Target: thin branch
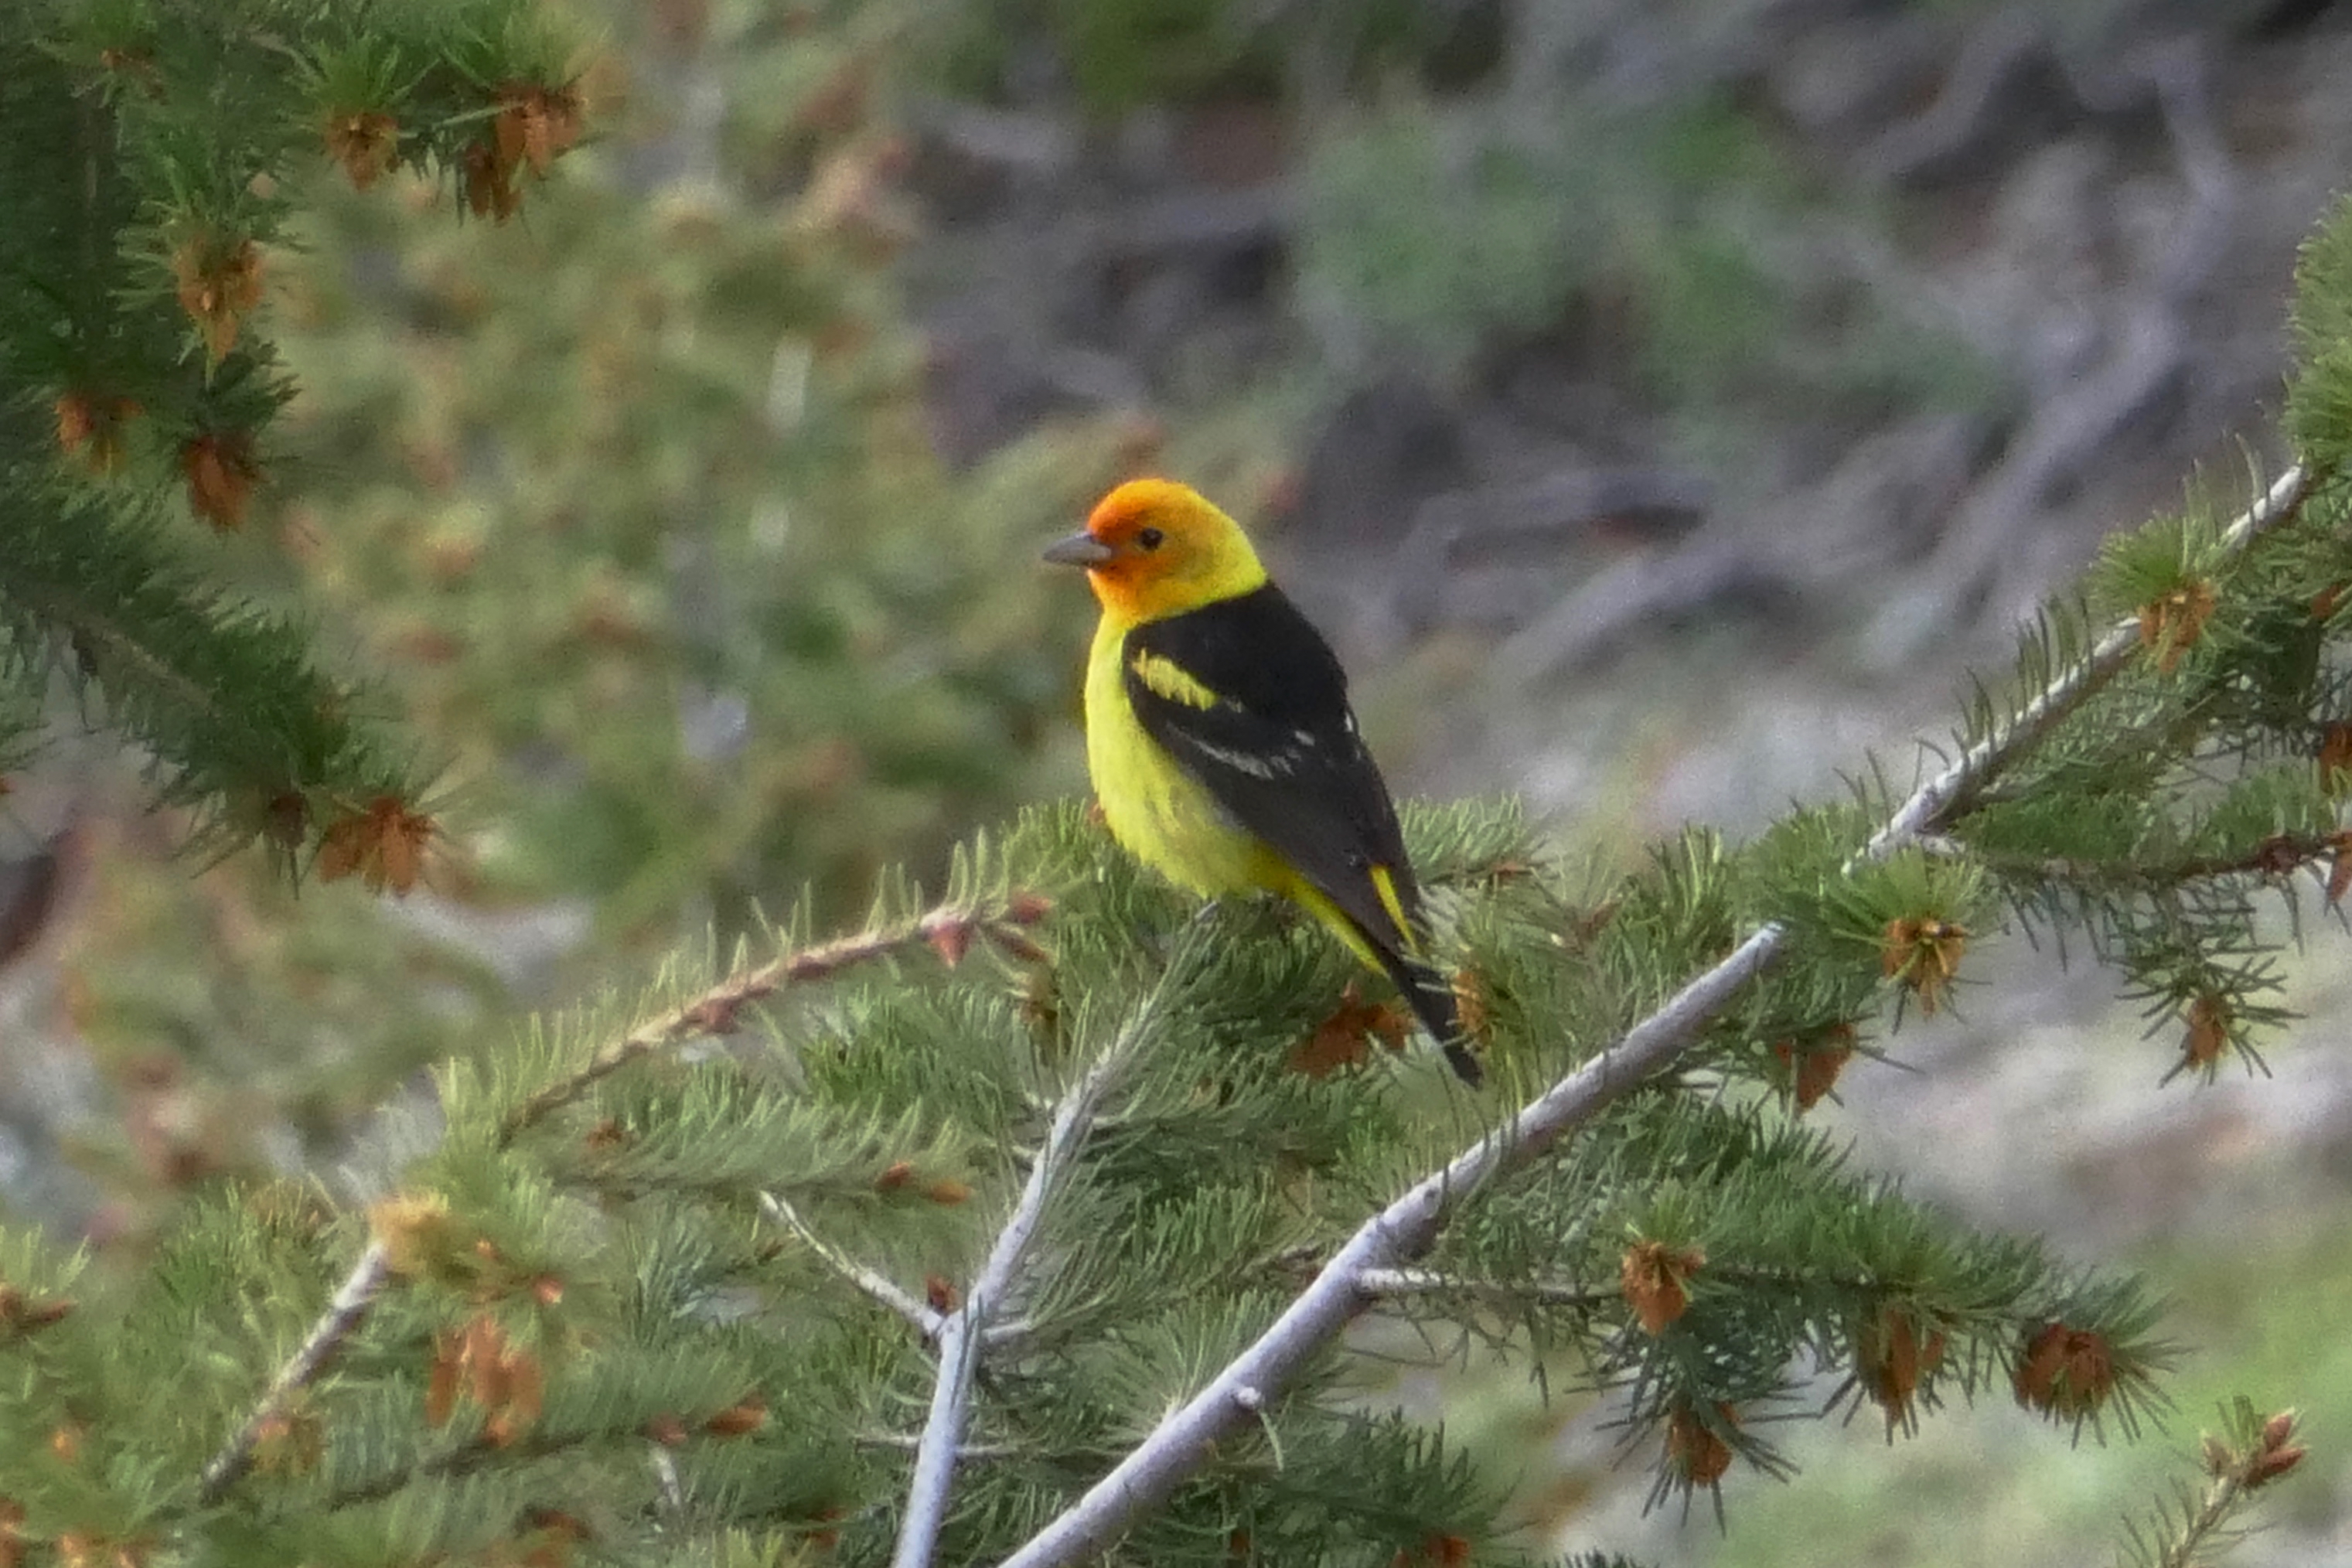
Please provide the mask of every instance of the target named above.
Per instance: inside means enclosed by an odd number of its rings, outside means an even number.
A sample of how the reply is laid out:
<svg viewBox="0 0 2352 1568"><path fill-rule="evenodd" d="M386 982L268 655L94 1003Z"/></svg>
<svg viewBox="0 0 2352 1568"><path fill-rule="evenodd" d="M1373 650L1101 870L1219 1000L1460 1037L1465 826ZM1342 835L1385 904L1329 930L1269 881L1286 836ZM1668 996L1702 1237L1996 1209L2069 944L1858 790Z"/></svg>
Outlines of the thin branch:
<svg viewBox="0 0 2352 1568"><path fill-rule="evenodd" d="M919 942L930 945L952 964L977 936L1024 956L1036 951L1021 929L1042 919L1050 905L1034 894L1015 893L1004 899L938 906L918 916L882 924L728 974L686 1002L642 1022L602 1049L577 1071L539 1090L507 1113L500 1138L506 1143L546 1116L577 1100L600 1080L630 1063L689 1039L732 1033L743 1009L786 987L827 979L847 968L894 954Z"/></svg>
<svg viewBox="0 0 2352 1568"><path fill-rule="evenodd" d="M315 1513L324 1514L384 1501L421 1480L460 1479L499 1469L518 1473L544 1459L608 1446L630 1454L648 1449L666 1507L676 1509L684 1500L677 1489L676 1465L663 1443L649 1436L644 1425L623 1414L619 1419L627 1424L551 1426L544 1422L516 1436L499 1437L478 1429L432 1453L385 1468L373 1476L324 1495L310 1506Z"/></svg>
<svg viewBox="0 0 2352 1568"><path fill-rule="evenodd" d="M1417 1268L1384 1268L1361 1270L1353 1283L1358 1293L1370 1300L1389 1300L1421 1296L1474 1297L1521 1304L1591 1309L1622 1303L1624 1296L1619 1287L1590 1287L1557 1280L1517 1281L1472 1279Z"/></svg>
<svg viewBox="0 0 2352 1568"><path fill-rule="evenodd" d="M199 1500L208 1505L218 1501L249 1468L258 1442L272 1422L282 1417L294 1397L315 1381L337 1349L358 1329L390 1276L388 1248L380 1241L369 1244L305 1341L272 1379L257 1405L229 1442L207 1463L200 1476Z"/></svg>
<svg viewBox="0 0 2352 1568"><path fill-rule="evenodd" d="M640 1025L602 1050L583 1069L539 1091L509 1112L501 1132L505 1141L585 1093L593 1084L629 1062L687 1038L730 1032L741 1009L789 984L815 981L920 942L930 945L952 963L976 935L1023 955L1035 951L1022 929L1042 919L1049 905L1034 895L1017 893L974 907L969 903L942 905L901 921L886 923L728 975L685 1004ZM273 1378L246 1422L200 1473L199 1498L207 1504L217 1501L247 1472L260 1437L362 1322L390 1276L387 1250L380 1241L368 1246L306 1341ZM940 1317L887 1281L824 1247L783 1207L782 1214L820 1255L929 1335L938 1333Z"/></svg>
<svg viewBox="0 0 2352 1568"><path fill-rule="evenodd" d="M2005 726L1987 736L1906 801L1881 832L1880 839L1906 840L1926 835L1955 816L2017 758L2030 752L2052 729L2118 675L2143 643L2139 623L2135 616L2119 622L2099 639L2084 659L2058 676ZM2219 541L2223 552L2241 552L2254 537L2293 518L2309 494L2314 479L2305 465L2291 466L2258 501L2235 519ZM1872 855L1881 854L1874 839Z"/></svg>
<svg viewBox="0 0 2352 1568"><path fill-rule="evenodd" d="M1666 1065L1775 958L1786 937L1779 926L1767 926L1601 1053L1363 1225L1265 1333L1072 1506L1006 1561L1005 1568L1038 1568L1080 1562L1104 1550L1139 1512L1164 1499L1210 1458L1213 1444L1259 1412L1365 1305L1356 1281L1368 1270L1394 1268L1424 1253L1436 1237L1454 1197L1522 1165Z"/></svg>
<svg viewBox="0 0 2352 1568"><path fill-rule="evenodd" d="M967 1419L971 1380L992 1315L1004 1304L1051 1196L1062 1184L1094 1125L1095 1113L1109 1087L1154 1029L1176 978L1190 969L1202 925L1195 921L1150 993L1111 1044L1064 1095L1021 1194L959 1310L948 1315L939 1336L939 1369L929 1415L919 1446L892 1568L929 1568L948 1509L949 1494Z"/></svg>
<svg viewBox="0 0 2352 1568"><path fill-rule="evenodd" d="M2326 871L2316 863L2352 850L2352 836L2340 831L2322 834L2277 834L2241 854L2187 857L2169 863L2142 864L2125 859L2084 859L1985 853L1942 837L1923 845L1931 854L1969 858L2006 878L2072 885L2168 889L2237 877L2258 877L2277 881L2306 869L2325 881Z"/></svg>
<svg viewBox="0 0 2352 1568"><path fill-rule="evenodd" d="M763 1212L793 1232L814 1255L854 1287L908 1321L928 1343L937 1340L945 1325L946 1316L818 1236L783 1197L763 1191L760 1200Z"/></svg>
<svg viewBox="0 0 2352 1568"><path fill-rule="evenodd" d="M958 1459L989 1461L1039 1457L1039 1450L1033 1446L1004 1442L961 1445L958 1451ZM854 1435L851 1441L858 1447L903 1452L914 1452L919 1449L920 1435L892 1432L869 1432Z"/></svg>
<svg viewBox="0 0 2352 1568"><path fill-rule="evenodd" d="M2200 1554L2221 1532L2226 1521L2243 1500L2242 1482L2236 1474L2225 1474L2213 1479L2197 1510L2183 1520L2176 1534L2163 1543L2163 1552L2158 1560L2160 1568L2195 1568Z"/></svg>
<svg viewBox="0 0 2352 1568"><path fill-rule="evenodd" d="M2245 1533L2230 1526L2232 1517L2248 1504L2251 1495L2297 1469L2307 1450L2295 1441L2297 1415L2292 1408L2272 1415L2236 1442L2207 1434L2202 1456L2210 1482L2199 1507L2189 1512L2183 1495L2184 1517L2164 1531L2164 1537L2149 1556L2156 1568L2189 1568L2204 1559L2205 1549ZM2238 1400L2241 1421L2251 1426L2256 1419L2248 1402ZM2158 1522L2167 1522L2160 1510Z"/></svg>
<svg viewBox="0 0 2352 1568"><path fill-rule="evenodd" d="M1209 1461L1217 1440L1255 1417L1367 1304L1360 1282L1370 1271L1399 1268L1428 1251L1457 1198L1528 1164L1636 1087L1667 1068L1780 955L1789 933L1778 923L1765 925L1624 1035L1363 1225L1265 1332L1080 1498L1005 1561L1003 1568L1063 1568L1103 1553L1138 1515L1160 1502ZM2055 725L2113 679L2140 643L2135 619L2111 629L2079 664L2057 677L2006 726L1989 735L1912 795L1856 858L1882 859L1945 825L1975 790L2039 742ZM2309 474L2292 468L2227 532L2225 545L2235 550L2292 514L2311 488Z"/></svg>
<svg viewBox="0 0 2352 1568"><path fill-rule="evenodd" d="M320 1515L384 1501L421 1479L465 1478L503 1466L514 1470L553 1456L582 1450L603 1442L644 1445L647 1440L636 1429L606 1429L591 1427L551 1433L540 1427L502 1444L478 1432L410 1463L394 1465L373 1477L327 1494L310 1506Z"/></svg>

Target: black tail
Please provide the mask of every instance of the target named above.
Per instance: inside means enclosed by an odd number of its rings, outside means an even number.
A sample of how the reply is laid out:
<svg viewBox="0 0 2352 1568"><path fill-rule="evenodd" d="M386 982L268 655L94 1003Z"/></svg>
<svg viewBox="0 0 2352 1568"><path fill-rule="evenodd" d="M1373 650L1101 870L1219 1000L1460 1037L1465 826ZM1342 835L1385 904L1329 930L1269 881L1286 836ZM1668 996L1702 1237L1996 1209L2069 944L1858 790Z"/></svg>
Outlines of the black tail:
<svg viewBox="0 0 2352 1568"><path fill-rule="evenodd" d="M1450 979L1438 969L1401 954L1382 952L1390 973L1405 1001L1439 1044L1454 1071L1462 1081L1474 1089L1483 1084L1483 1068L1466 1046L1459 1021L1455 994Z"/></svg>

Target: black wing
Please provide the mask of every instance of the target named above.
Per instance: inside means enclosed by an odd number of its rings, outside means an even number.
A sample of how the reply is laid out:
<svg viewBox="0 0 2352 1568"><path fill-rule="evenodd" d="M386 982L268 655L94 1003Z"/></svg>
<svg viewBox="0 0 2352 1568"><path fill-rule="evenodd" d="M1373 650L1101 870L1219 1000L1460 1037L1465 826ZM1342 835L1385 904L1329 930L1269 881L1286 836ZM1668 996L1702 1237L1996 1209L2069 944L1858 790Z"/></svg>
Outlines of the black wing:
<svg viewBox="0 0 2352 1568"><path fill-rule="evenodd" d="M1349 704L1344 673L1319 633L1279 590L1269 584L1244 595L1133 628L1124 647L1126 689L1140 724L1242 826L1271 846L1357 924L1375 947L1402 953L1416 945L1412 934L1400 930L1381 900L1371 869L1385 867L1409 919L1418 910L1418 896L1390 795L1360 735ZM1151 660L1163 660L1216 696L1207 707L1156 689L1145 673Z"/></svg>
<svg viewBox="0 0 2352 1568"><path fill-rule="evenodd" d="M1415 955L1418 933L1401 929L1381 895L1373 870L1382 868L1408 922L1419 919L1419 894L1387 786L1361 740L1348 699L1344 672L1321 636L1286 597L1269 584L1253 592L1131 629L1122 647L1126 692L1143 729L1244 827L1274 848L1355 925L1464 1081L1476 1087L1483 1070L1462 1039L1452 983Z"/></svg>

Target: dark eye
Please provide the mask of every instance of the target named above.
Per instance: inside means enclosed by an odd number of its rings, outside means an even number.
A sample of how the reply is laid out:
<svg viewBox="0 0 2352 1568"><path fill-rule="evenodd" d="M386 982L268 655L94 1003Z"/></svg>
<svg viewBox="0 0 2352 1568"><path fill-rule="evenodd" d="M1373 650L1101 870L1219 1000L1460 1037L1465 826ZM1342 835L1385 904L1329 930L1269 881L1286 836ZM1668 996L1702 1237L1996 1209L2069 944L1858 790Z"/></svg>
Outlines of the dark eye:
<svg viewBox="0 0 2352 1568"><path fill-rule="evenodd" d="M1146 551L1154 551L1163 543L1164 536L1161 531L1153 527L1146 527L1139 531L1136 537L1138 546Z"/></svg>

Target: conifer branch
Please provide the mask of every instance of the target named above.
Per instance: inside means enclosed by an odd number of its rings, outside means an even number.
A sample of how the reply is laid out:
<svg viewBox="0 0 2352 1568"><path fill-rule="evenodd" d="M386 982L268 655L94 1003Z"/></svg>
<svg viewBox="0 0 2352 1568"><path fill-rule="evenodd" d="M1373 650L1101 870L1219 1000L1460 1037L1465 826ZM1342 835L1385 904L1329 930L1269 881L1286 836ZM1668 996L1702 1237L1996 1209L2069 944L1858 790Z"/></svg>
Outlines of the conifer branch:
<svg viewBox="0 0 2352 1568"><path fill-rule="evenodd" d="M1161 1501L1210 1460L1217 1439L1253 1420L1368 1303L1360 1282L1370 1271L1399 1269L1425 1253L1444 1226L1452 1201L1528 1164L1633 1089L1666 1068L1780 955L1790 937L1787 927L1774 922L1756 930L1730 953L1522 1110L1364 1223L1265 1332L1080 1498L1007 1559L1003 1568L1064 1568L1104 1552L1139 1513ZM1997 727L1910 795L1855 858L1856 863L1884 859L1944 826L1985 784L2034 749L2060 722L2114 679L2142 644L2137 618L2113 626L2077 663L2055 675L2007 724ZM2225 531L2222 546L2232 552L2294 515L2313 485L2310 471L2294 466ZM898 1568L918 1568L919 1561L902 1558Z"/></svg>
<svg viewBox="0 0 2352 1568"><path fill-rule="evenodd" d="M391 1275L389 1249L380 1239L368 1245L302 1344L273 1377L257 1405L228 1443L206 1464L200 1476L199 1499L207 1505L219 1501L250 1467L256 1447L273 1422L282 1418L294 1397L316 1380L335 1352L362 1323Z"/></svg>
<svg viewBox="0 0 2352 1568"><path fill-rule="evenodd" d="M2146 638L2137 616L2119 620L2075 665L2057 675L2005 725L1998 726L1906 801L1873 842L1869 854L1879 858L1897 845L1916 840L1951 821L2016 760L2029 753L2053 728L2105 687L2126 667ZM2242 552L2253 539L2292 519L2314 488L2315 477L2309 464L2289 466L2261 498L2232 520L2217 543L2229 555Z"/></svg>
<svg viewBox="0 0 2352 1568"><path fill-rule="evenodd" d="M764 1212L789 1229L824 1263L854 1287L909 1322L927 1342L936 1342L946 1322L946 1317L883 1276L862 1264L817 1235L782 1196L772 1192L762 1192L759 1199Z"/></svg>
<svg viewBox="0 0 2352 1568"><path fill-rule="evenodd" d="M1562 1280L1516 1281L1464 1278L1423 1268L1375 1268L1362 1270L1354 1281L1356 1290L1370 1300L1399 1300L1420 1296L1475 1297L1517 1303L1596 1310L1623 1301L1623 1292L1618 1286L1583 1286Z"/></svg>
<svg viewBox="0 0 2352 1568"><path fill-rule="evenodd" d="M499 1142L506 1144L544 1117L577 1100L601 1080L632 1062L693 1038L730 1034L738 1027L741 1011L787 987L828 979L853 966L895 955L920 942L930 946L950 965L959 961L976 935L1024 956L1036 951L1021 929L1042 920L1051 904L1034 894L1016 892L982 900L944 903L909 919L882 922L821 944L787 952L765 963L730 973L684 1003L645 1020L600 1050L578 1070L536 1091L506 1115Z"/></svg>
<svg viewBox="0 0 2352 1568"><path fill-rule="evenodd" d="M2352 833L2275 834L2242 854L2194 856L2168 862L2032 857L1989 853L1940 836L1921 838L1917 846L1932 855L1972 860L2006 877L2059 883L2137 887L2175 887L2241 875L2282 879L2306 868L2320 875L2316 862L2352 852Z"/></svg>
<svg viewBox="0 0 2352 1568"><path fill-rule="evenodd" d="M1777 956L1787 937L1782 928L1768 925L1615 1042L1433 1174L1423 1179L1359 1228L1266 1331L1082 1497L1007 1560L1003 1568L1045 1568L1080 1562L1104 1550L1139 1512L1163 1500L1209 1459L1214 1442L1257 1415L1367 1304L1358 1281L1370 1270L1395 1268L1425 1253L1442 1229L1452 1200L1532 1161L1559 1138L1664 1068Z"/></svg>
<svg viewBox="0 0 2352 1568"><path fill-rule="evenodd" d="M2226 1522L2246 1498L2242 1481L2237 1474L2224 1474L2212 1480L2198 1508L2181 1521L2174 1537L2163 1542L2157 1563L2163 1568L2195 1568L2201 1552L2222 1533Z"/></svg>
<svg viewBox="0 0 2352 1568"><path fill-rule="evenodd" d="M2206 1549L2239 1534L2231 1522L2251 1502L2252 1495L2296 1469L2307 1452L2296 1440L2298 1414L2291 1408L2263 1418L2242 1395L2224 1407L2225 1433L2203 1436L2201 1459L2210 1481L2202 1498L2194 1500L2182 1489L2179 1518L2166 1506L2158 1508L2158 1532L2150 1538L2136 1523L2127 1528L2135 1556L2153 1568L2193 1568Z"/></svg>
<svg viewBox="0 0 2352 1568"><path fill-rule="evenodd" d="M371 1479L327 1494L318 1504L321 1512L330 1513L383 1501L420 1479L465 1478L501 1465L517 1468L532 1461L583 1448L606 1440L646 1442L638 1431L583 1429L551 1434L539 1429L501 1444L479 1432L411 1464L394 1467Z"/></svg>
<svg viewBox="0 0 2352 1568"><path fill-rule="evenodd" d="M1038 1450L1033 1446L1006 1442L993 1443L965 1443L958 1448L958 1459L991 1461L1039 1457ZM851 1441L865 1447L902 1452L918 1451L920 1445L920 1435L897 1432L863 1432L854 1436Z"/></svg>
<svg viewBox="0 0 2352 1568"><path fill-rule="evenodd" d="M1050 1199L1058 1189L1093 1129L1097 1110L1111 1084L1153 1032L1175 980L1189 970L1203 924L1195 920L1142 1004L1106 1050L1064 1094L1018 1200L959 1310L948 1315L939 1336L939 1370L929 1411L918 1449L892 1568L929 1568L945 1515L968 1413L970 1384L993 1315L1007 1299Z"/></svg>

